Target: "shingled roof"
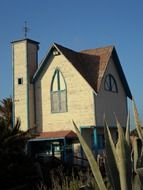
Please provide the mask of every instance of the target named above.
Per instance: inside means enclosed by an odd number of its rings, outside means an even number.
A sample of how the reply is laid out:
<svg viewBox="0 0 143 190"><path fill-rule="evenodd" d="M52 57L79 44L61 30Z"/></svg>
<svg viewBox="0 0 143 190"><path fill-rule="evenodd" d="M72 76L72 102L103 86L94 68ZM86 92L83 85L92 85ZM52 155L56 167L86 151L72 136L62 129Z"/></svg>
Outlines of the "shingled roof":
<svg viewBox="0 0 143 190"><path fill-rule="evenodd" d="M117 68L120 78L124 87L126 94L129 98L132 98L132 96L127 82L123 71L117 54L115 49L114 46L109 46L101 48L92 49L86 50L79 52L74 51L68 48L62 46L58 44L54 43L52 47L43 61L35 76L33 77L35 78L37 77L39 72L41 71L44 66L53 48L56 48L59 52L65 56L68 61L72 64L83 77L97 94L99 91L102 79L110 58L112 56L114 60L116 68Z"/></svg>
<svg viewBox="0 0 143 190"><path fill-rule="evenodd" d="M86 50L80 52L76 52L67 48L65 48L57 44L55 44L56 46L72 64L87 81L94 90L96 92L98 92L100 87L101 80L105 70L107 64L112 52L113 48L113 46L108 46L108 47L96 49Z"/></svg>

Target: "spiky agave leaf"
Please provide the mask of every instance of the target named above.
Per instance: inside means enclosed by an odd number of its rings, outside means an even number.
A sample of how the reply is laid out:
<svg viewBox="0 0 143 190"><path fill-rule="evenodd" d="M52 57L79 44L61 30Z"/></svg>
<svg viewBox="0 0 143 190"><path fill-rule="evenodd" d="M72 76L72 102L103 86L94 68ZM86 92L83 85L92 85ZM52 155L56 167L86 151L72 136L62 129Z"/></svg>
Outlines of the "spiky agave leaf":
<svg viewBox="0 0 143 190"><path fill-rule="evenodd" d="M107 190L115 190L112 184L111 185L111 181L107 176L105 177L104 178L104 182L106 185ZM107 169L106 172L109 170L106 168ZM106 165L106 161L105 164ZM106 167L107 166L105 166L105 167Z"/></svg>
<svg viewBox="0 0 143 190"><path fill-rule="evenodd" d="M141 167L142 152L142 148L143 148L142 142L140 138L135 138L132 144L133 148L133 164L134 170L136 173L136 169L139 167Z"/></svg>
<svg viewBox="0 0 143 190"><path fill-rule="evenodd" d="M132 101L133 105L133 110L135 122L137 131L139 138L141 138L143 141L143 133L140 120L139 117L139 116L135 102L134 98Z"/></svg>
<svg viewBox="0 0 143 190"><path fill-rule="evenodd" d="M128 113L127 120L126 129L126 133L125 134L126 140L129 146L130 146L130 113Z"/></svg>
<svg viewBox="0 0 143 190"><path fill-rule="evenodd" d="M116 150L118 159L118 166L120 178L121 190L131 190L132 185L131 183L132 167L131 160L131 156L130 149L125 138L123 130L118 121L116 117L116 119L118 132L118 141L116 146Z"/></svg>
<svg viewBox="0 0 143 190"><path fill-rule="evenodd" d="M97 182L97 183L99 190L107 190L107 189L105 185L100 171L97 163L90 149L81 135L74 121L73 120L73 124L75 128L77 135L81 144L85 154L89 162L92 172L96 182Z"/></svg>
<svg viewBox="0 0 143 190"><path fill-rule="evenodd" d="M136 171L137 175L138 174L140 181L141 189L143 189L143 168L140 168L136 169Z"/></svg>
<svg viewBox="0 0 143 190"><path fill-rule="evenodd" d="M132 190L142 190L142 185L138 174L137 173L133 173L132 180Z"/></svg>
<svg viewBox="0 0 143 190"><path fill-rule="evenodd" d="M117 163L118 162L117 155L114 143L110 132L108 126L106 122L105 123L104 132L105 136L105 140L106 154L106 159L107 163L106 165L107 175L114 190L120 190L120 181L118 168Z"/></svg>

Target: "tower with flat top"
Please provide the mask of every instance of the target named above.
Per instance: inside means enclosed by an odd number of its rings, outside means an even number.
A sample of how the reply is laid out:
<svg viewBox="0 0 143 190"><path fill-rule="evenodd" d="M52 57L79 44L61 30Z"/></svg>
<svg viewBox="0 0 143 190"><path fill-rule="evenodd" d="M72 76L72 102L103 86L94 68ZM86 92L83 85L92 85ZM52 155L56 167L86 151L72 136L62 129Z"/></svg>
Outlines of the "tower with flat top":
<svg viewBox="0 0 143 190"><path fill-rule="evenodd" d="M35 102L34 95L34 87L32 79L37 69L38 65L38 55L39 43L35 41L28 39L22 39L24 40L20 40L12 42L13 60L13 107L13 111L14 123L18 117L19 118L21 122L21 129L24 130L35 127L35 106L34 100Z"/></svg>

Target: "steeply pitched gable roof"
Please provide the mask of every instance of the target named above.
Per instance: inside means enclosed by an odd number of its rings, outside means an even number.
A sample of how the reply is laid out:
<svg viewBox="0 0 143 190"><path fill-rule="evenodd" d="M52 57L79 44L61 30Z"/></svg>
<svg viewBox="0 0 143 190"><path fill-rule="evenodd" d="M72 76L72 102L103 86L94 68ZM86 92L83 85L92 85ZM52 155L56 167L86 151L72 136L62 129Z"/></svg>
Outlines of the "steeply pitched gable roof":
<svg viewBox="0 0 143 190"><path fill-rule="evenodd" d="M104 71L111 55L113 48L112 46L107 46L109 47L95 49L89 50L85 50L80 52L76 52L72 50L65 48L57 44L55 44L56 46L64 55L72 64L87 81L93 89L97 92L99 91L101 80L104 73Z"/></svg>
<svg viewBox="0 0 143 190"><path fill-rule="evenodd" d="M118 57L115 49L113 46L109 46L101 48L86 50L79 52L74 51L70 49L64 47L58 44L54 43L54 44L50 50L41 64L39 68L34 77L35 80L38 76L40 72L46 63L47 60L50 55L50 51L51 52L53 48L56 48L59 52L65 56L68 61L72 64L83 77L97 94L99 91L102 79L110 58L112 56L114 60L116 68L117 68L120 78L124 87L126 94L129 98L132 98L132 96L127 82L123 71Z"/></svg>

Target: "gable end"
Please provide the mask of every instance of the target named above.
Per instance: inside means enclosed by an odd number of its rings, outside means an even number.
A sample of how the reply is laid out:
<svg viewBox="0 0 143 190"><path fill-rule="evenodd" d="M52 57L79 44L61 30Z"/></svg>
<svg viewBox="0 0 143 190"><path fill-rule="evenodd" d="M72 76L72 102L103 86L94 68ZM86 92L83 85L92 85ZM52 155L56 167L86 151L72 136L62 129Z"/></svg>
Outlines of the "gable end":
<svg viewBox="0 0 143 190"><path fill-rule="evenodd" d="M109 62L110 57L114 58L115 64L115 65L119 74L120 78L125 90L127 96L131 99L132 99L132 95L130 90L126 79L122 68L117 54L115 49L113 46L109 46L101 48L94 49L81 51L82 52L76 52L70 49L64 47L60 45L54 43L53 45L48 52L45 57L42 61L38 69L33 78L33 82L35 82L38 78L43 69L52 55L57 56L61 53L74 67L81 75L87 82L91 87L95 93L98 93L105 71Z"/></svg>
<svg viewBox="0 0 143 190"><path fill-rule="evenodd" d="M125 93L126 91L126 96L130 98L131 99L132 99L132 95L129 87L124 73L121 65L116 51L114 47L112 54L113 60L115 61L115 65L119 74L120 78L121 81L124 87Z"/></svg>

